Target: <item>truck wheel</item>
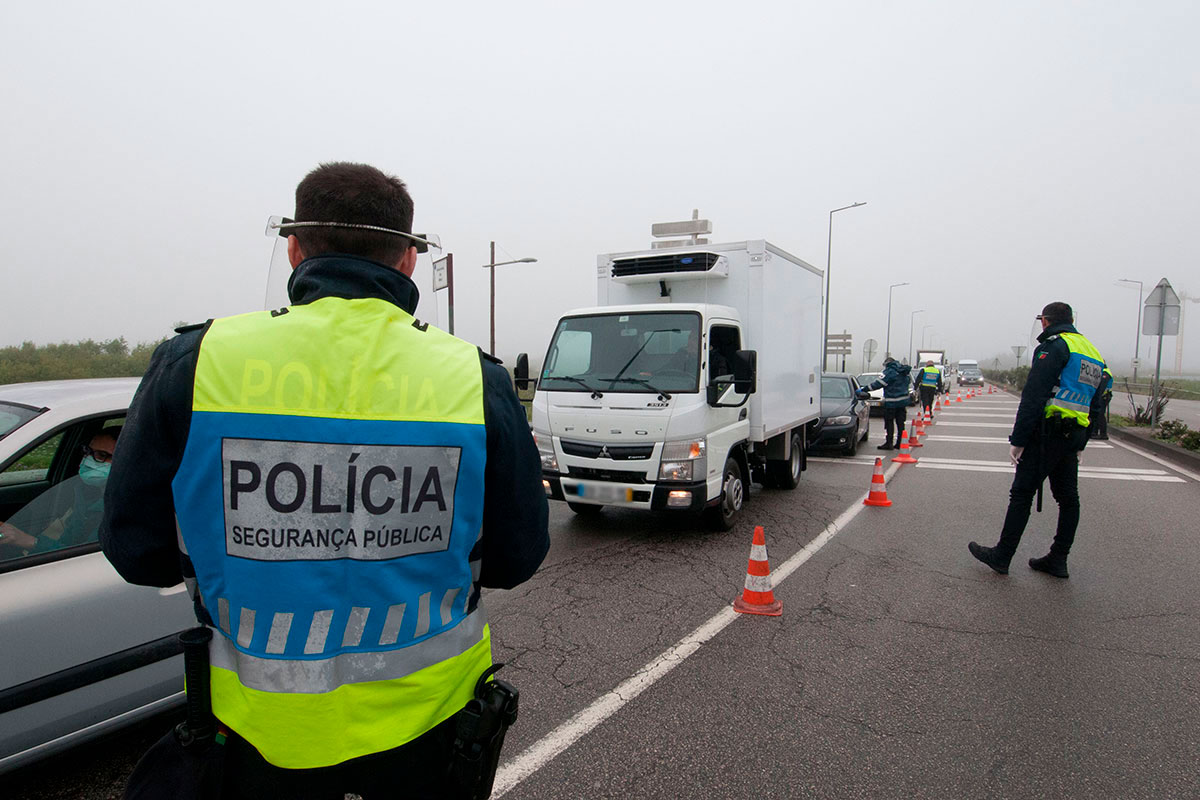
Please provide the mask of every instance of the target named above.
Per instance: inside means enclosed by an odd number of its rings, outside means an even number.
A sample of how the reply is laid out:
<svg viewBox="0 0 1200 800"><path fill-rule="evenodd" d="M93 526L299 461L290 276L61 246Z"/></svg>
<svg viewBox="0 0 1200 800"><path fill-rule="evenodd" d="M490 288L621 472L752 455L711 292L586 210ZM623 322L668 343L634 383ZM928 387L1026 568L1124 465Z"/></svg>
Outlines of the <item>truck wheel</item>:
<svg viewBox="0 0 1200 800"><path fill-rule="evenodd" d="M722 493L720 502L715 506L706 509L704 513L709 526L715 530L726 531L732 529L744 505L746 492L746 484L740 465L731 455L725 463L722 481Z"/></svg>
<svg viewBox="0 0 1200 800"><path fill-rule="evenodd" d="M786 460L772 460L767 462L767 474L769 485L775 488L785 490L794 490L799 482L801 473L802 453L802 439L799 433L791 433L791 457Z"/></svg>
<svg viewBox="0 0 1200 800"><path fill-rule="evenodd" d="M582 516L594 516L599 514L603 510L603 505L570 502L567 502L568 507L575 513Z"/></svg>

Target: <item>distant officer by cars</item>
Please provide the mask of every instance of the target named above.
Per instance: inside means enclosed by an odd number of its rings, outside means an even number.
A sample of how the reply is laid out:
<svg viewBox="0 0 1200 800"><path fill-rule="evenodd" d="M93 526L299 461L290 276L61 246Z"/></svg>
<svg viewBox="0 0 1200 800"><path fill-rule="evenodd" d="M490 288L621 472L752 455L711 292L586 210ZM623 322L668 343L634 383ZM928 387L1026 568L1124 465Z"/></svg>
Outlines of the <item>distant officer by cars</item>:
<svg viewBox="0 0 1200 800"><path fill-rule="evenodd" d="M932 413L932 409L936 395L944 391L944 380L940 368L931 360L927 360L925 366L913 377L920 393L922 411Z"/></svg>
<svg viewBox="0 0 1200 800"><path fill-rule="evenodd" d="M1101 399L1101 406L1096 414L1091 415L1091 423L1089 431L1090 438L1101 440L1110 439L1107 432L1108 426L1109 407L1113 394L1112 390L1113 382L1113 376L1106 366L1103 372L1104 379L1100 393Z"/></svg>
<svg viewBox="0 0 1200 800"><path fill-rule="evenodd" d="M885 358L883 374L879 379L861 389L858 396L864 399L868 398L870 392L880 388L884 389L883 404L883 413L886 435L885 442L876 449L891 450L898 446L905 428L906 410L911 398L910 366L897 361L889 355Z"/></svg>
<svg viewBox="0 0 1200 800"><path fill-rule="evenodd" d="M419 293L411 278L422 238L412 234L413 203L403 182L365 164L334 163L318 166L296 188L296 221L283 222L292 272L289 307L216 320L186 329L158 348L135 399L110 476L101 542L109 561L131 583L165 587L187 581L200 621L211 630L211 709L227 734L224 797L459 797L447 784L467 706L492 665L490 632L481 603L481 587L511 588L531 577L548 550L547 511L538 454L506 371L474 346L413 318Z"/></svg>
<svg viewBox="0 0 1200 800"><path fill-rule="evenodd" d="M1047 477L1059 509L1057 529L1048 555L1028 560L1031 568L1061 578L1068 578L1067 560L1081 515L1078 488L1078 454L1087 445L1089 421L1101 408L1105 363L1098 350L1073 327L1073 310L1065 302L1051 302L1037 317L1043 328L1022 395L1012 433L1010 459L1017 469L1010 493L1010 501L998 543L992 548L969 542L970 554L997 572L1006 575L1029 518L1033 498Z"/></svg>

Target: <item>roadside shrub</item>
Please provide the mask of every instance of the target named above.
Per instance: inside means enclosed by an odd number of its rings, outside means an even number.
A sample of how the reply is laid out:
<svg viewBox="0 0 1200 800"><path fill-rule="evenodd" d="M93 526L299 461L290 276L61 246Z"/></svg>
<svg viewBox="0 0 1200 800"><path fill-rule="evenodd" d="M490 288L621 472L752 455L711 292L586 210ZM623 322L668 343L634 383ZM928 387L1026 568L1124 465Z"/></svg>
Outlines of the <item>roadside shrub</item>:
<svg viewBox="0 0 1200 800"><path fill-rule="evenodd" d="M1157 404L1157 418L1161 419L1172 395L1172 388L1160 385L1158 398L1156 403L1151 397L1141 397L1147 401L1145 406L1138 405L1128 379L1125 379L1124 384L1132 412L1132 418L1135 425L1144 424L1148 425L1155 416L1152 411Z"/></svg>
<svg viewBox="0 0 1200 800"><path fill-rule="evenodd" d="M1186 449L1196 451L1200 451L1200 431L1193 431L1189 430L1180 437L1179 444Z"/></svg>
<svg viewBox="0 0 1200 800"><path fill-rule="evenodd" d="M1015 368L1006 370L992 369L982 370L986 379L995 385L1011 387L1019 391L1024 388L1030 370L1030 366L1020 366Z"/></svg>

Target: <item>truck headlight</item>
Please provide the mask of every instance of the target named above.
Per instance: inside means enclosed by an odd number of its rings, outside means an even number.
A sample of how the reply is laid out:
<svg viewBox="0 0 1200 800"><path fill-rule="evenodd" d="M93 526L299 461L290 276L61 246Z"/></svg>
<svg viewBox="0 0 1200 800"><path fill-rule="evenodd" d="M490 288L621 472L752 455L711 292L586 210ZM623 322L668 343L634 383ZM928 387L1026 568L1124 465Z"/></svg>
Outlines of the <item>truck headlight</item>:
<svg viewBox="0 0 1200 800"><path fill-rule="evenodd" d="M704 476L706 468L706 440L702 438L697 440L689 440L669 442L664 443L660 465L659 480L668 481L693 481L695 476Z"/></svg>
<svg viewBox="0 0 1200 800"><path fill-rule="evenodd" d="M847 425L851 423L852 417L848 415L827 418L827 424L832 425Z"/></svg>
<svg viewBox="0 0 1200 800"><path fill-rule="evenodd" d="M556 456L553 445L552 436L548 433L544 432L534 431L533 435L539 453L541 464L542 471L559 472Z"/></svg>

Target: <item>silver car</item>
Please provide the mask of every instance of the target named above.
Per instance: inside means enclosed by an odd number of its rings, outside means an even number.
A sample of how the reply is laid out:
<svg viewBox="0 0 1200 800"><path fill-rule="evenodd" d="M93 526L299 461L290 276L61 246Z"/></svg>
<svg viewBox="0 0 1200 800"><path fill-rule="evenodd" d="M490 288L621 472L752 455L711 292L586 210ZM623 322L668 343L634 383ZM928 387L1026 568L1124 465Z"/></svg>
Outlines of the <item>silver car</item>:
<svg viewBox="0 0 1200 800"><path fill-rule="evenodd" d="M101 431L122 425L139 380L123 378L17 384L0 387L0 773L74 746L183 702L182 659L176 633L197 624L184 585L163 589L131 586L124 582L99 551L97 532L103 499L103 472L91 469L109 455L92 447Z"/></svg>

